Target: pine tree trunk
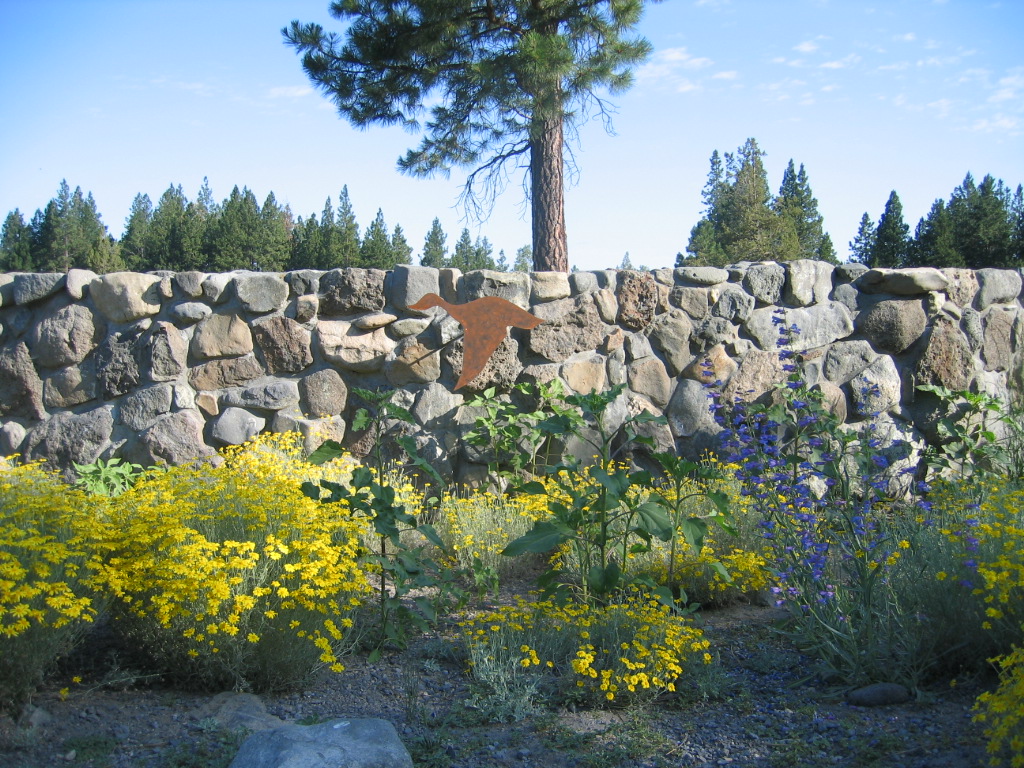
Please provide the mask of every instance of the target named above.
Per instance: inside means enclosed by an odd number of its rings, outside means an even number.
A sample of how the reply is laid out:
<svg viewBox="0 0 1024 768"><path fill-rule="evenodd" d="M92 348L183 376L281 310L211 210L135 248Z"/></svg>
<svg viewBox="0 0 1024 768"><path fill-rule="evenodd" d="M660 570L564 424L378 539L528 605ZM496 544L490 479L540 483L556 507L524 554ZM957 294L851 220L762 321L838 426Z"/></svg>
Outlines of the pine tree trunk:
<svg viewBox="0 0 1024 768"><path fill-rule="evenodd" d="M531 176L531 203L533 246L533 267L535 271L550 271L569 272L564 207L563 120L559 117L538 120L532 132L530 168Z"/></svg>

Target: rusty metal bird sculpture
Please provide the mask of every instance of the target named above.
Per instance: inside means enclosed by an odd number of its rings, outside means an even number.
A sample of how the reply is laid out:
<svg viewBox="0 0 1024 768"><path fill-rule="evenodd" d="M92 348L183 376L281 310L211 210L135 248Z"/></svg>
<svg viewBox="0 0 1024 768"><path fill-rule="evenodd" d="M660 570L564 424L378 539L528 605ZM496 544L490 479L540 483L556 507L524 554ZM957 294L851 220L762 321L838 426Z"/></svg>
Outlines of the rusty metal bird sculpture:
<svg viewBox="0 0 1024 768"><path fill-rule="evenodd" d="M419 310L440 307L461 324L464 330L464 345L462 370L454 389L459 389L476 377L483 369L491 356L504 339L509 327L532 329L540 325L544 321L503 298L492 296L485 296L463 304L452 304L433 293L427 293L418 302L409 305L409 309Z"/></svg>

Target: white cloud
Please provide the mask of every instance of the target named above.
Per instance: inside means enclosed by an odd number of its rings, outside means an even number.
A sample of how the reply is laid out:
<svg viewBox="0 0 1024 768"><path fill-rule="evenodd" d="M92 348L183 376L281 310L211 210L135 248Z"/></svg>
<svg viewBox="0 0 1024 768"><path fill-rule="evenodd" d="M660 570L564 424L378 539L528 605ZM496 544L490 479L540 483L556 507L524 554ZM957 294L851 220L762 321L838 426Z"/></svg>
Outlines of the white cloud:
<svg viewBox="0 0 1024 768"><path fill-rule="evenodd" d="M1024 87L1024 70L1018 68L1009 75L999 79L997 90L988 98L988 102L995 103L1015 100L1020 97L1020 92Z"/></svg>
<svg viewBox="0 0 1024 768"><path fill-rule="evenodd" d="M929 108L935 111L937 117L942 118L947 117L950 113L953 103L951 100L944 98L928 103Z"/></svg>
<svg viewBox="0 0 1024 768"><path fill-rule="evenodd" d="M907 33L893 36L892 40L903 42L912 42L916 40L916 34L912 32Z"/></svg>
<svg viewBox="0 0 1024 768"><path fill-rule="evenodd" d="M657 51L649 62L637 69L637 82L658 87L666 87L679 92L686 92L699 89L699 85L683 74L702 70L712 66L714 62L710 58L693 56L684 46Z"/></svg>
<svg viewBox="0 0 1024 768"><path fill-rule="evenodd" d="M890 64L878 66L878 71L900 71L908 69L910 66L909 62L904 61L900 62L895 62Z"/></svg>
<svg viewBox="0 0 1024 768"><path fill-rule="evenodd" d="M270 88L266 95L271 99L285 98L301 98L314 93L313 89L309 86L283 86Z"/></svg>
<svg viewBox="0 0 1024 768"><path fill-rule="evenodd" d="M739 73L734 70L725 71L719 72L712 76L713 79L728 80L733 80L738 79Z"/></svg>
<svg viewBox="0 0 1024 768"><path fill-rule="evenodd" d="M842 59L823 63L820 66L827 69L842 69L860 62L862 58L856 54L850 54Z"/></svg>
<svg viewBox="0 0 1024 768"><path fill-rule="evenodd" d="M984 133L1003 132L1009 133L1015 135L1019 134L1019 120L1015 117L999 114L989 118L983 118L978 120L971 126L971 130Z"/></svg>
<svg viewBox="0 0 1024 768"><path fill-rule="evenodd" d="M819 49L818 44L812 41L805 41L793 47L793 50L806 54L811 53Z"/></svg>

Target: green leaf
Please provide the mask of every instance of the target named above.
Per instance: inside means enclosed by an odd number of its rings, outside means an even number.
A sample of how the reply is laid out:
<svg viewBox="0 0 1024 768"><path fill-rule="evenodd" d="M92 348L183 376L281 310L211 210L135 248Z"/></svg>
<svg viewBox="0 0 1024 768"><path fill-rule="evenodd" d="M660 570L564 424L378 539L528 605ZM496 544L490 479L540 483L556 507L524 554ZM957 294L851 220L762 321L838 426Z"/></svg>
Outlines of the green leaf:
<svg viewBox="0 0 1024 768"><path fill-rule="evenodd" d="M411 413L406 409L391 403L385 403L383 410L388 417L396 419L408 424L416 424L415 420Z"/></svg>
<svg viewBox="0 0 1024 768"><path fill-rule="evenodd" d="M333 440L327 440L315 450L307 456L307 461L315 465L320 466L340 457L344 455L344 450L341 444Z"/></svg>
<svg viewBox="0 0 1024 768"><path fill-rule="evenodd" d="M432 465L424 458L420 455L414 439L410 436L406 435L397 438L397 442L409 457L412 465L425 473L439 486L445 486L444 480Z"/></svg>
<svg viewBox="0 0 1024 768"><path fill-rule="evenodd" d="M356 412L353 418L351 426L352 430L356 432L359 432L365 429L371 422L372 418L369 412L365 409L360 408Z"/></svg>
<svg viewBox="0 0 1024 768"><path fill-rule="evenodd" d="M673 611L677 610L677 606L674 594L670 588L666 586L660 586L653 590L652 594L661 604Z"/></svg>
<svg viewBox="0 0 1024 768"><path fill-rule="evenodd" d="M599 594L606 594L614 590L618 584L621 576L621 568L613 558L606 567L595 565L590 568L587 575L587 581L588 585L591 589Z"/></svg>
<svg viewBox="0 0 1024 768"><path fill-rule="evenodd" d="M432 622L436 621L437 616L436 609L431 600L425 597L416 597L413 601L422 614L426 617L428 621Z"/></svg>
<svg viewBox="0 0 1024 768"><path fill-rule="evenodd" d="M707 498L711 501L720 515L727 516L730 514L730 502L729 497L726 493L719 491L711 491L706 494Z"/></svg>
<svg viewBox="0 0 1024 768"><path fill-rule="evenodd" d="M571 531L550 521L540 521L535 523L532 529L522 536L508 544L501 553L503 556L513 557L528 553L546 553L558 547L570 538Z"/></svg>
<svg viewBox="0 0 1024 768"><path fill-rule="evenodd" d="M645 529L662 541L670 541L674 533L672 522L667 510L656 502L649 501L636 508L636 512L642 522Z"/></svg>
<svg viewBox="0 0 1024 768"><path fill-rule="evenodd" d="M687 542L690 545L694 552L698 553L702 550L705 536L707 532L707 523L703 520L699 518L688 518L680 522L680 527Z"/></svg>
<svg viewBox="0 0 1024 768"><path fill-rule="evenodd" d="M714 561L710 563L710 565L714 571L718 573L725 582L730 584L733 582L733 578L724 565L718 561Z"/></svg>
<svg viewBox="0 0 1024 768"><path fill-rule="evenodd" d="M416 527L416 530L422 534L430 543L442 550L445 550L446 548L443 542L432 525L428 524L421 524Z"/></svg>
<svg viewBox="0 0 1024 768"><path fill-rule="evenodd" d="M543 495L547 493L546 487L538 481L532 481L515 487L513 490L517 493L532 495Z"/></svg>

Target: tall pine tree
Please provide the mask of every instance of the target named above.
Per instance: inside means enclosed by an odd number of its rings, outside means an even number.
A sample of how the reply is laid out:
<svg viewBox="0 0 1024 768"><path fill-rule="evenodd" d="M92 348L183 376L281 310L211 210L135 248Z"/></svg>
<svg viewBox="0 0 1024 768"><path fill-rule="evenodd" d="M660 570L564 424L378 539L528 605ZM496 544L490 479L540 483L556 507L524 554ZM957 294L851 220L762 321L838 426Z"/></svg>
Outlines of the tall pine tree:
<svg viewBox="0 0 1024 768"><path fill-rule="evenodd" d="M503 186L510 166L529 170L535 269L568 271L568 257L564 215L565 129L580 120L594 103L607 115L602 92L619 92L631 85L631 70L650 53L649 42L629 35L642 16L643 0L513 0L497 3L474 0L411 0L402 3L350 0L332 4L331 13L347 24L344 34L326 33L320 25L294 22L282 33L303 57L303 67L310 79L332 99L342 115L356 126L400 124L424 132L422 143L399 160L401 170L422 177L460 166L470 168L463 201L487 206L494 193Z"/></svg>
<svg viewBox="0 0 1024 768"><path fill-rule="evenodd" d="M151 200L147 194L138 194L133 200L120 243L121 257L127 269L134 271L147 271L151 270L148 248L150 244L149 230L152 224L153 214L153 208Z"/></svg>
<svg viewBox="0 0 1024 768"><path fill-rule="evenodd" d="M391 241L382 211L378 209L376 216L367 229L362 240L359 257L359 265L366 268L389 269L393 264L393 255Z"/></svg>
<svg viewBox="0 0 1024 768"><path fill-rule="evenodd" d="M411 264L411 255L413 251L412 247L408 244L403 231L400 225L396 224L392 234L391 241L392 262L388 268L392 268L397 265Z"/></svg>
<svg viewBox="0 0 1024 768"><path fill-rule="evenodd" d="M871 257L876 237L876 227L866 211L860 221L854 240L849 243L851 261L867 265L871 264Z"/></svg>
<svg viewBox="0 0 1024 768"><path fill-rule="evenodd" d="M446 243L446 235L443 230L439 219L435 217L425 239L420 261L421 266L440 268L448 266Z"/></svg>
<svg viewBox="0 0 1024 768"><path fill-rule="evenodd" d="M237 270L260 270L264 244L258 202L248 186L240 190L236 185L221 207L219 214L213 222L208 232L207 248L210 270L222 272Z"/></svg>
<svg viewBox="0 0 1024 768"><path fill-rule="evenodd" d="M889 196L875 232L875 239L870 254L869 266L876 268L899 268L905 266L908 257L909 243L909 226L904 221L901 202L894 189Z"/></svg>
<svg viewBox="0 0 1024 768"><path fill-rule="evenodd" d="M35 271L34 263L32 257L32 239L31 228L25 222L20 210L16 209L7 215L0 231L0 272L26 272Z"/></svg>
<svg viewBox="0 0 1024 768"><path fill-rule="evenodd" d="M927 216L922 218L917 225L914 238L908 252L908 266L930 266L943 268L964 266L963 261L957 250L953 229L953 222L948 208L942 199L936 199Z"/></svg>

